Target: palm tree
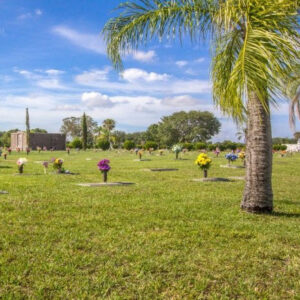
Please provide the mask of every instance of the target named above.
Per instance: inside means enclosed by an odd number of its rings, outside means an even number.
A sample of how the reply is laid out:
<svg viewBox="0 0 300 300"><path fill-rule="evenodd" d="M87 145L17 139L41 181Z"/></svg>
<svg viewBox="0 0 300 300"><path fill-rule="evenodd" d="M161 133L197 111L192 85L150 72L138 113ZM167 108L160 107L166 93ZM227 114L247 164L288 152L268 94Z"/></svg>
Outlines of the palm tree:
<svg viewBox="0 0 300 300"><path fill-rule="evenodd" d="M101 125L99 132L100 130L100 138L103 138L109 141L110 145L110 149L114 148L112 146L113 142L114 144L115 138L112 134L113 129L115 128L116 122L112 119L105 119L102 123L102 127Z"/></svg>
<svg viewBox="0 0 300 300"><path fill-rule="evenodd" d="M157 37L161 40L167 37L178 37L182 42L187 34L194 43L201 38L211 40L213 52L212 67L213 99L223 112L231 116L238 122L247 121L247 156L246 183L241 208L250 212L271 212L273 208L273 196L271 179L272 165L271 126L269 108L282 94L281 79L289 77L293 64L300 58L296 49L299 49L299 27L297 10L300 2L295 0L143 0L132 0L120 5L121 14L107 22L103 30L107 44L107 52L115 68L122 70L122 56Z"/></svg>

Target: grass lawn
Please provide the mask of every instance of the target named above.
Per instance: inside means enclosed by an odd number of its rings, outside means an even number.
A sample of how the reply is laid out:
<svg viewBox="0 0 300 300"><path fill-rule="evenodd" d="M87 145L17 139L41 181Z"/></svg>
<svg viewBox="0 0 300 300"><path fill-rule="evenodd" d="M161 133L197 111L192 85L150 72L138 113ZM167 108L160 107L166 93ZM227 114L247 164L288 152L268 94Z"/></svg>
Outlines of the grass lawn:
<svg viewBox="0 0 300 300"><path fill-rule="evenodd" d="M0 168L0 189L8 191L9 195L0 195L0 299L18 299L22 298L43 299L57 298L66 299L100 298L123 299L300 299L300 155L282 158L275 155L273 179L275 213L271 215L254 215L241 212L239 208L244 183L240 181L228 182L192 182L192 178L199 178L203 175L194 163L197 153L186 153L183 160L175 161L173 153L164 156L144 155L152 161L135 162L136 154L111 152L72 152L70 156L63 152L30 153L29 162L24 168L26 176L16 176L16 159L27 155L13 153L6 162L1 157ZM109 181L129 181L137 183L132 186L95 187L80 187L75 184L101 181L101 176L95 164L102 158L110 158L112 169L109 173ZM54 156L65 159L65 168L81 174L74 176L50 174L44 176L42 166L34 161L50 160ZM208 175L214 177L243 176L246 170L220 168L220 164L226 164L225 158L215 158ZM145 168L179 168L177 172L148 172Z"/></svg>

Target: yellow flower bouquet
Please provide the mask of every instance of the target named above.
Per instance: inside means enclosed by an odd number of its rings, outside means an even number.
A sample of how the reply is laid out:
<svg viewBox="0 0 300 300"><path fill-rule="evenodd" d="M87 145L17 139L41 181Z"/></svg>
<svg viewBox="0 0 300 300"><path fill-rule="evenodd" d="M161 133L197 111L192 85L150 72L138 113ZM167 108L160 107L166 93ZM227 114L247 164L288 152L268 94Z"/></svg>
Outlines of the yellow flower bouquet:
<svg viewBox="0 0 300 300"><path fill-rule="evenodd" d="M209 169L212 163L212 159L208 157L209 156L205 153L200 153L195 162L195 164L199 166L203 171L204 173L204 178L206 178L208 173L208 169Z"/></svg>

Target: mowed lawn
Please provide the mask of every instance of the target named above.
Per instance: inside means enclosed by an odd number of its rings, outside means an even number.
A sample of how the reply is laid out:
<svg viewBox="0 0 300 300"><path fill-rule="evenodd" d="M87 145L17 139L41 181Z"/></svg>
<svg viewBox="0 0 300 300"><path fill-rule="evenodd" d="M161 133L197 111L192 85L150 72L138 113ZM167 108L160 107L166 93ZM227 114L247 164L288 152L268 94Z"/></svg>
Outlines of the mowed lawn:
<svg viewBox="0 0 300 300"><path fill-rule="evenodd" d="M24 176L17 176L16 159L27 155L12 153L5 162L1 157L0 168L0 189L8 191L9 195L0 195L0 299L30 298L35 299L87 299L91 298L126 299L300 299L300 155L281 158L277 153L274 157L274 171L273 178L275 213L271 215L254 215L241 212L239 207L242 196L244 182L192 182L192 178L199 178L203 175L194 163L197 152L185 153L182 160L175 161L172 153L161 156L145 154L152 161L136 162L136 155L128 152L80 152L72 151L70 157L64 152L30 153ZM101 181L101 175L95 164L102 158L110 158L112 169L109 173L109 181L129 181L137 183L132 186L98 187L80 187L75 184ZM74 176L50 174L44 175L42 165L36 161L50 160L53 156L65 159L65 168L81 174ZM209 175L214 177L243 176L246 170L220 168L220 164L226 164L223 153L221 158L214 158ZM151 172L144 169L156 167L179 168L176 172Z"/></svg>

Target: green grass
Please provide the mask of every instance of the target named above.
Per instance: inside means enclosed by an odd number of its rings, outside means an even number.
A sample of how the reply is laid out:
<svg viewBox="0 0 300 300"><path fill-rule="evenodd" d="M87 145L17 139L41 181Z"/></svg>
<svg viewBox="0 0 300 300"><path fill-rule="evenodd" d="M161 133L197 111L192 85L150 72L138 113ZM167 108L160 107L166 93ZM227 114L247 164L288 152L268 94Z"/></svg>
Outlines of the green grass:
<svg viewBox="0 0 300 300"><path fill-rule="evenodd" d="M151 155L151 161L134 162L135 154L110 152L72 152L70 156L64 153L31 153L24 174L37 174L26 176L13 176L17 171L15 160L22 155L11 154L6 162L1 157L0 168L0 189L9 191L9 195L0 195L0 299L30 298L35 299L76 299L91 298L126 299L300 299L300 155L282 158L274 156L274 173L273 177L275 213L271 215L254 215L241 212L239 208L244 183L240 181L230 182L191 182L192 178L199 178L203 175L194 164L197 153L185 153L186 160L175 161L173 153L163 156ZM101 182L101 176L95 164L102 158L110 158L112 168L109 175L109 181L131 181L137 184L132 186L90 188L77 186L76 183ZM49 160L53 156L64 158L67 169L81 174L74 176L49 174L44 176L42 166L33 161ZM225 162L225 158L215 158L208 176L243 176L245 170L219 168ZM178 172L147 172L144 168L163 167L179 168Z"/></svg>

